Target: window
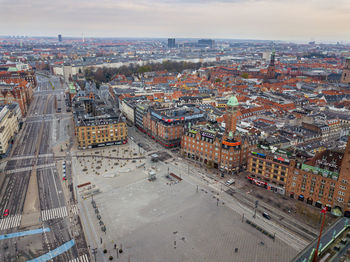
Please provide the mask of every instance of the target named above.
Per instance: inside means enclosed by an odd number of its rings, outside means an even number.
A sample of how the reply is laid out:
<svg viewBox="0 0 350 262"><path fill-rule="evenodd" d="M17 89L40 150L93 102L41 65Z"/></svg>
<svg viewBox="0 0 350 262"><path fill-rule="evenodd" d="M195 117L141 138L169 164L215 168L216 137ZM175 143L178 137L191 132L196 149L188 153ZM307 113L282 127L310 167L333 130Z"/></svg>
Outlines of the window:
<svg viewBox="0 0 350 262"><path fill-rule="evenodd" d="M295 187L296 185L296 183L294 182L292 182L292 187Z"/></svg>
<svg viewBox="0 0 350 262"><path fill-rule="evenodd" d="M293 181L296 181L297 179L298 178L294 176L293 179Z"/></svg>
<svg viewBox="0 0 350 262"><path fill-rule="evenodd" d="M328 196L329 199L332 199L333 197L334 192L334 188L330 188Z"/></svg>

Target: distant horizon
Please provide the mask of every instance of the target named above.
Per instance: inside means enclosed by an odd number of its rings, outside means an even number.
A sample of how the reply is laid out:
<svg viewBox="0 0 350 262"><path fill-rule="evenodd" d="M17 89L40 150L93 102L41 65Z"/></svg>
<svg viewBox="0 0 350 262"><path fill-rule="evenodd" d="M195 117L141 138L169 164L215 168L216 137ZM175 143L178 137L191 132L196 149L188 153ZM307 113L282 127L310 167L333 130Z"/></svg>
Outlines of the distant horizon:
<svg viewBox="0 0 350 262"><path fill-rule="evenodd" d="M64 36L79 36L83 33L87 37L101 38L120 36L127 38L139 37L144 38L196 38L265 40L276 39L289 42L304 43L312 41L325 43L350 42L350 1L346 0L203 0L155 0L151 2L144 0L132 0L128 1L116 0L93 0L85 1L79 0L73 1L63 0L59 1L41 0L34 0L30 2L23 0L1 0L0 21L2 28L2 35L17 35L48 36L60 34Z"/></svg>
<svg viewBox="0 0 350 262"><path fill-rule="evenodd" d="M128 36L130 37L102 36L88 36L84 35L84 36L65 35L61 34L63 43L65 39L74 40L78 40L83 38L83 36L85 40L91 39L122 40L166 40L170 38L174 38L177 40L182 41L191 40L195 41L201 39L209 39L223 41L229 41L234 42L232 41L249 42L247 41L256 42L263 42L284 43L307 44L310 42L315 42L315 44L335 44L339 43L345 45L350 44L350 41L342 41L338 40L328 41L327 40L323 41L319 41L311 40L307 41L297 40L291 40L269 39L256 39L250 38L252 39L246 38L247 39L239 38L217 38L211 37L213 38L207 37L152 37L142 36L136 37ZM57 39L59 34L55 35L18 35L14 34L12 35L0 35L0 39L3 38L21 39L32 38L38 38Z"/></svg>

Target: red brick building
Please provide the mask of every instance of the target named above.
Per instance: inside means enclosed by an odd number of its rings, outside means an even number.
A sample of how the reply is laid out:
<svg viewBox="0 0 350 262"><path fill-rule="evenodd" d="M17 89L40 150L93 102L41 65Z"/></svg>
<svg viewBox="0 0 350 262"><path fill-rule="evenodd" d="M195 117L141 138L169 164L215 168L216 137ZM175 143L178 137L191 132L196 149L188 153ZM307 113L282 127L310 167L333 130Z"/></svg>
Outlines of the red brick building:
<svg viewBox="0 0 350 262"><path fill-rule="evenodd" d="M9 104L13 103L14 102L18 103L21 110L22 115L25 115L27 113L29 105L32 99L33 95L33 93L32 84L27 82L26 80L20 79L2 79L4 80L0 80L0 105Z"/></svg>
<svg viewBox="0 0 350 262"><path fill-rule="evenodd" d="M205 115L202 111L195 107L191 108L185 106L185 107L172 108L158 109L149 108L147 112L143 117L143 131L162 145L166 147L176 147L180 145L182 135L184 134L184 129L185 125L196 123L204 120Z"/></svg>
<svg viewBox="0 0 350 262"><path fill-rule="evenodd" d="M181 152L184 156L200 162L210 167L218 168L220 171L228 173L236 173L246 165L249 153L256 148L256 140L251 137L239 134L236 130L237 113L238 103L236 97L232 97L227 104L227 111L224 117L225 121L225 129L220 126L216 123L207 123L203 125L196 125L187 128L181 141Z"/></svg>
<svg viewBox="0 0 350 262"><path fill-rule="evenodd" d="M311 159L306 161L299 159L282 157L277 153L272 154L268 152L260 150L251 153L248 162L248 170L250 173L249 179L253 180L256 184L267 187L276 185L276 189L281 189L280 192L288 196L315 206L321 208L325 206L336 215L344 214L345 216L350 217L350 135L344 152L326 150L317 154Z"/></svg>

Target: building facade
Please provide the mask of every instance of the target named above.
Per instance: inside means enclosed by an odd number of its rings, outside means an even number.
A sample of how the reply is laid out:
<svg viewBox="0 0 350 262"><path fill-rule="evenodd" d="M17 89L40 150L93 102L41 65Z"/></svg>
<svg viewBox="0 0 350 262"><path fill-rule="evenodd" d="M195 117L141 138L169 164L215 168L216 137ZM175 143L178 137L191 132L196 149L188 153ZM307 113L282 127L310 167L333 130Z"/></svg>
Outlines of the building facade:
<svg viewBox="0 0 350 262"><path fill-rule="evenodd" d="M175 48L176 46L175 42L175 38L169 38L168 41L168 48Z"/></svg>
<svg viewBox="0 0 350 262"><path fill-rule="evenodd" d="M243 135L236 132L237 113L238 103L237 98L232 96L227 103L227 109L224 117L225 121L225 128L224 128L216 123L207 123L204 125L189 126L185 132L181 142L181 152L184 156L200 162L210 167L218 168L221 172L230 174L238 172L246 166L249 153L256 148L256 140L248 135Z"/></svg>
<svg viewBox="0 0 350 262"><path fill-rule="evenodd" d="M15 112L12 112L9 108L9 106L0 106L0 155L5 155L7 152L11 143L12 143L15 135L18 131L19 127L19 124L18 119Z"/></svg>
<svg viewBox="0 0 350 262"><path fill-rule="evenodd" d="M247 163L249 153L256 147L256 141L252 140L245 136L240 136L232 137L225 135L222 130L213 128L208 129L207 125L197 125L186 130L181 141L181 152L184 157L190 158L211 167L219 169L222 172L230 174L232 173L236 173L245 167Z"/></svg>
<svg viewBox="0 0 350 262"><path fill-rule="evenodd" d="M259 150L251 152L248 158L248 162L247 169L250 173L248 177L249 180L256 185L265 187L266 189L274 191L284 195L286 191L286 186L288 178L293 171L295 163L295 161L291 160L287 157L281 154L277 153L273 153L263 150Z"/></svg>
<svg viewBox="0 0 350 262"><path fill-rule="evenodd" d="M307 161L293 157L290 158L277 153L272 154L264 150L260 150L256 152L251 152L248 162L249 179L256 184L275 191L313 206L320 208L325 207L335 215L344 215L350 218L350 192L349 188L350 178L350 135L344 152L325 150L316 154L313 158Z"/></svg>
<svg viewBox="0 0 350 262"><path fill-rule="evenodd" d="M8 79L6 80L0 80L0 105L2 105L16 103L19 105L22 115L26 115L27 112L31 101L33 96L33 94L32 85L25 80L21 79Z"/></svg>
<svg viewBox="0 0 350 262"><path fill-rule="evenodd" d="M205 117L204 113L197 108L180 107L180 108L157 109L149 108L147 112L143 118L143 123L144 131L151 137L157 141L157 142L166 147L176 147L180 145L181 139L184 133L184 127L190 123L192 124L200 121L204 121Z"/></svg>
<svg viewBox="0 0 350 262"><path fill-rule="evenodd" d="M78 143L78 147L82 149L98 147L113 145L123 144L127 143L127 126L125 122L119 122L117 117L111 117L110 118L96 119L84 119L84 121L76 122L75 129L75 133Z"/></svg>

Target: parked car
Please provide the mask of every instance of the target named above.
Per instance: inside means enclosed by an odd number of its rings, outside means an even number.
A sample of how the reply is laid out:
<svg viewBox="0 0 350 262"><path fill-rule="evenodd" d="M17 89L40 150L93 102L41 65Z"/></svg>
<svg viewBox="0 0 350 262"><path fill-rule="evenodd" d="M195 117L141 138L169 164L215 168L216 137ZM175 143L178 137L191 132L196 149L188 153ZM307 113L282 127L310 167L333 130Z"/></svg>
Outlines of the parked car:
<svg viewBox="0 0 350 262"><path fill-rule="evenodd" d="M3 214L4 217L7 217L9 214L9 209L5 209L4 213Z"/></svg>
<svg viewBox="0 0 350 262"><path fill-rule="evenodd" d="M235 180L233 179L228 180L225 184L227 186L229 186L235 183Z"/></svg>
<svg viewBox="0 0 350 262"><path fill-rule="evenodd" d="M268 213L264 212L262 214L263 217L269 220L271 219L271 217Z"/></svg>

